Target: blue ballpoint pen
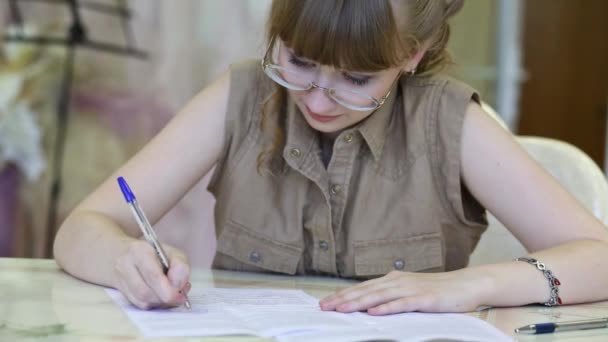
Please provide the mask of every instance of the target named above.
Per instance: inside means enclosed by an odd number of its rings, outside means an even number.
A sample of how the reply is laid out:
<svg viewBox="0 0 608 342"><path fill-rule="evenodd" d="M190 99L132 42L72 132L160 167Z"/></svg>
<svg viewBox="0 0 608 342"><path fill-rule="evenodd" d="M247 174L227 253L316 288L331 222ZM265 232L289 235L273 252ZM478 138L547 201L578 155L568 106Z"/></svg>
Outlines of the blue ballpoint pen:
<svg viewBox="0 0 608 342"><path fill-rule="evenodd" d="M608 327L608 318L599 318L597 319L559 322L547 323L541 323L533 324L515 329L515 333L534 334L540 334L566 331L592 329L599 329Z"/></svg>
<svg viewBox="0 0 608 342"><path fill-rule="evenodd" d="M123 177L118 177L117 181L125 199L129 206L145 238L151 245L154 249L161 264L164 274L167 274L169 267L169 260L153 230L146 216L137 201L135 196L126 181ZM186 298L184 305L189 310L191 309L191 305L185 292L184 295Z"/></svg>

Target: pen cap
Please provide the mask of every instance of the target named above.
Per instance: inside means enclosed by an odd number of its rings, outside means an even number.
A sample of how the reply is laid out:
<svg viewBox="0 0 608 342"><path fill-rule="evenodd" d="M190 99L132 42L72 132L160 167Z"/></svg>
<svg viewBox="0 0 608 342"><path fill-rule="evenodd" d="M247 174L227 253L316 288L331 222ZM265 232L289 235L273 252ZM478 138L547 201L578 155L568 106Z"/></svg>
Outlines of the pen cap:
<svg viewBox="0 0 608 342"><path fill-rule="evenodd" d="M119 186L126 201L126 202L131 203L136 199L135 195L134 195L126 181L123 177L118 177L117 179Z"/></svg>

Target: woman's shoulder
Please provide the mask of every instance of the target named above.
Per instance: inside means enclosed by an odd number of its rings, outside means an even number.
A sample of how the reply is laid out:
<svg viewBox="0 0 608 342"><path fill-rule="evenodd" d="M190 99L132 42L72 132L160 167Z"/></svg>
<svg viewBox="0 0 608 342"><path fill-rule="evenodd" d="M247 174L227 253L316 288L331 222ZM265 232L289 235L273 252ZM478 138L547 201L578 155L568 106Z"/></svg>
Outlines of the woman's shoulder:
<svg viewBox="0 0 608 342"><path fill-rule="evenodd" d="M252 103L258 102L265 98L272 89L272 83L264 73L262 67L260 59L246 59L230 64L229 68L230 76L230 98L245 99Z"/></svg>
<svg viewBox="0 0 608 342"><path fill-rule="evenodd" d="M478 93L475 89L463 81L444 73L435 73L437 74L409 77L405 77L402 83L404 87L417 88L422 92L426 93L440 91L439 95L451 95L463 94L466 96L470 97L474 94Z"/></svg>
<svg viewBox="0 0 608 342"><path fill-rule="evenodd" d="M426 124L422 121L430 121L434 122L447 120L451 121L455 120L457 126L464 116L467 108L471 101L480 103L480 98L478 93L474 88L463 82L445 74L435 74L427 76L406 76L401 81L401 89L403 100L403 108L406 115L411 118L419 117L420 124Z"/></svg>
<svg viewBox="0 0 608 342"><path fill-rule="evenodd" d="M249 77L256 76L256 77L261 74L262 68L261 63L259 59L243 59L230 64L229 67L231 73L241 76L251 76Z"/></svg>
<svg viewBox="0 0 608 342"><path fill-rule="evenodd" d="M461 125L468 107L472 102L477 103L481 103L479 93L472 87L467 84L448 75L442 74L435 74L430 76L423 76L409 77L404 80L402 84L403 98L403 106L405 114L413 118L418 117L419 124L424 125L427 133L436 131L439 125L448 125L458 129Z"/></svg>

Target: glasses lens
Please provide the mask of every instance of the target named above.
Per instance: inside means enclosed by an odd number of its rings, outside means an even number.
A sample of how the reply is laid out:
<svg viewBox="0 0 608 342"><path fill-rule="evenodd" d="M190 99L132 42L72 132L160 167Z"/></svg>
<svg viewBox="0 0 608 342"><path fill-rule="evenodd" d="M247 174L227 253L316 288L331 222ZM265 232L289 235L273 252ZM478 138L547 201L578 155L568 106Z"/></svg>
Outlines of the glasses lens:
<svg viewBox="0 0 608 342"><path fill-rule="evenodd" d="M291 90L304 91L311 89L313 86L312 79L314 73L291 70L276 64L265 64L264 71L268 77L280 85ZM327 89L327 95L329 96L339 104L349 109L357 111L366 111L373 110L379 107L379 103L373 98L367 95L349 90L335 89ZM275 54L278 49L273 49L271 56Z"/></svg>
<svg viewBox="0 0 608 342"><path fill-rule="evenodd" d="M376 109L378 105L377 101L370 97L364 94L340 89L333 89L330 94L335 101L344 106L352 110L364 111Z"/></svg>
<svg viewBox="0 0 608 342"><path fill-rule="evenodd" d="M273 80L283 86L290 89L295 90L306 90L310 89L310 83L305 81L303 76L298 73L287 69L277 65L267 65L264 70L267 75Z"/></svg>

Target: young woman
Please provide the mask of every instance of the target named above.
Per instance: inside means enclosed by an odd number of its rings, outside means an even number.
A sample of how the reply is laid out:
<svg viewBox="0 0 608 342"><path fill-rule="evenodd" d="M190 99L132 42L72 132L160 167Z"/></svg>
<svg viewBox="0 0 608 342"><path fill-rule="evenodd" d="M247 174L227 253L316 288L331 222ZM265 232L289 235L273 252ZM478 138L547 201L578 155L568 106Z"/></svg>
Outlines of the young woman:
<svg viewBox="0 0 608 342"><path fill-rule="evenodd" d="M184 301L183 292L189 290L189 267L182 252L168 246L171 266L165 277L151 247L140 239L139 229L123 202L115 180L118 174L130 180L153 223L158 220L215 164L215 173L209 187L217 200L215 213L218 248L213 267L222 269L299 274L320 274L369 280L320 301L321 309L348 312L359 310L379 315L407 311L458 312L473 310L481 305L510 306L538 303L553 305L608 299L608 234L605 227L580 205L526 154L513 138L479 107L479 96L470 88L437 72L448 61L445 49L449 34L448 20L462 5L462 1L415 0L379 1L274 0L268 23L268 49L262 60L237 64L195 98L150 143L84 201L67 217L55 239L55 256L61 267L78 278L119 289L132 303L141 308L178 305ZM485 209L491 211L531 252L527 259L467 268L468 258L486 227Z"/></svg>

